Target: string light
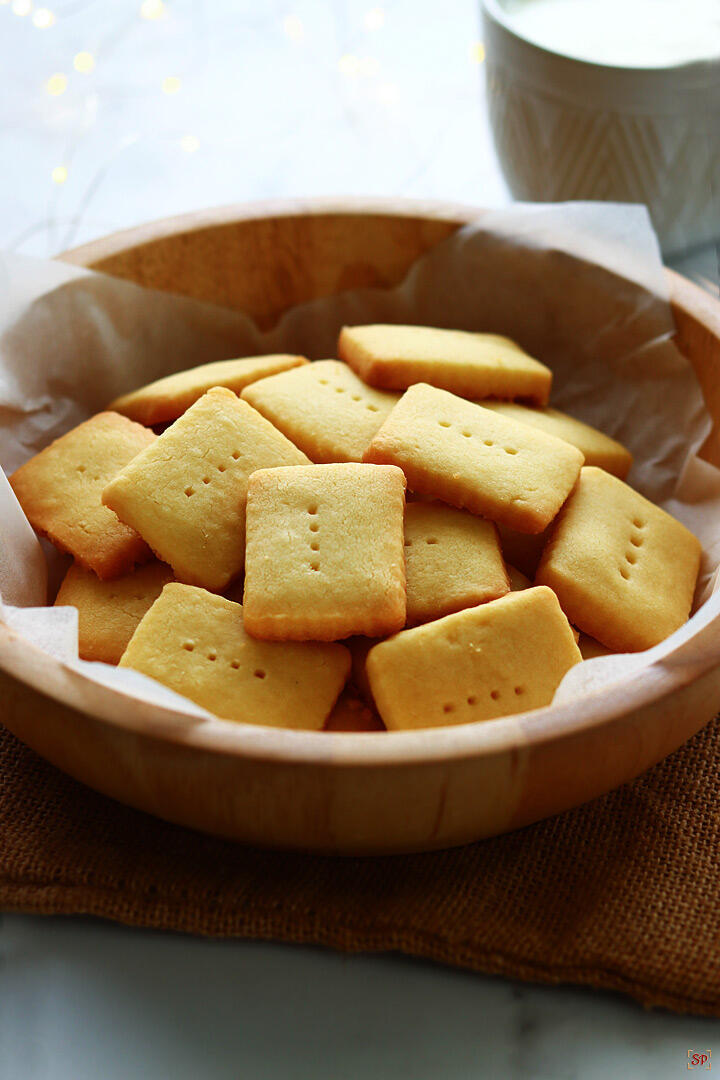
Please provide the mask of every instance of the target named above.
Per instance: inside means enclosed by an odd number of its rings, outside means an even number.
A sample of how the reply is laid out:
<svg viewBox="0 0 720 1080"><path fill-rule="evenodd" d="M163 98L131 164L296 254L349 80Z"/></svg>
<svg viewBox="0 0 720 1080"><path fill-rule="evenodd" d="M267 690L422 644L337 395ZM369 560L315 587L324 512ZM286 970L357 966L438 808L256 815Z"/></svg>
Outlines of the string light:
<svg viewBox="0 0 720 1080"><path fill-rule="evenodd" d="M93 71L95 67L95 58L90 52L82 51L75 55L73 62L74 69L80 73L87 74Z"/></svg>
<svg viewBox="0 0 720 1080"><path fill-rule="evenodd" d="M33 15L33 23L36 28L41 29L45 29L54 25L56 21L56 18L53 12L47 8L38 8Z"/></svg>
<svg viewBox="0 0 720 1080"><path fill-rule="evenodd" d="M180 139L180 146L183 151L190 154L196 152L200 146L200 141L195 135L187 134Z"/></svg>
<svg viewBox="0 0 720 1080"><path fill-rule="evenodd" d="M378 30L384 25L385 19L385 12L383 8L379 7L375 7L370 9L365 13L364 20L365 27L369 30Z"/></svg>
<svg viewBox="0 0 720 1080"><path fill-rule="evenodd" d="M304 37L304 26L301 19L296 14L290 14L285 17L283 21L283 28L286 35L290 40L297 42L301 41Z"/></svg>
<svg viewBox="0 0 720 1080"><path fill-rule="evenodd" d="M33 7L32 0L13 0L12 6L12 10L15 15L23 17L29 15Z"/></svg>
<svg viewBox="0 0 720 1080"><path fill-rule="evenodd" d="M348 76L352 76L358 74L360 67L360 63L359 58L351 54L344 54L339 58L337 66L341 74Z"/></svg>
<svg viewBox="0 0 720 1080"><path fill-rule="evenodd" d="M140 7L140 16L148 21L155 20L162 18L166 12L165 5L162 0L144 0Z"/></svg>
<svg viewBox="0 0 720 1080"><path fill-rule="evenodd" d="M170 95L178 92L181 88L181 80L175 76L168 76L163 79L162 88L163 93Z"/></svg>
<svg viewBox="0 0 720 1080"><path fill-rule="evenodd" d="M471 48L471 57L474 62L481 65L485 59L485 45L481 42L475 42Z"/></svg>
<svg viewBox="0 0 720 1080"><path fill-rule="evenodd" d="M61 184L65 183L68 177L68 171L67 167L63 165L60 165L53 168L51 174L52 183Z"/></svg>
<svg viewBox="0 0 720 1080"><path fill-rule="evenodd" d="M46 92L52 96L58 96L65 92L67 88L67 77L61 73L55 73L46 81Z"/></svg>

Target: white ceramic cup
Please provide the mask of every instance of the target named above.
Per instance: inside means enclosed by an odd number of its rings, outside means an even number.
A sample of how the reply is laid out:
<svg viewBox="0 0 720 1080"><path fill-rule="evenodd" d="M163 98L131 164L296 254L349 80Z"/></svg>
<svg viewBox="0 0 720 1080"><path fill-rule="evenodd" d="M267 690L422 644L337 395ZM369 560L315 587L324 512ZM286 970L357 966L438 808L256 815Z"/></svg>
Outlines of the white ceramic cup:
<svg viewBox="0 0 720 1080"><path fill-rule="evenodd" d="M501 0L482 0L489 113L497 152L507 182L515 198L532 201L604 200L647 204L664 252L670 255L720 238L720 46L717 59L659 67L620 67L568 57L527 40L505 11Z"/></svg>

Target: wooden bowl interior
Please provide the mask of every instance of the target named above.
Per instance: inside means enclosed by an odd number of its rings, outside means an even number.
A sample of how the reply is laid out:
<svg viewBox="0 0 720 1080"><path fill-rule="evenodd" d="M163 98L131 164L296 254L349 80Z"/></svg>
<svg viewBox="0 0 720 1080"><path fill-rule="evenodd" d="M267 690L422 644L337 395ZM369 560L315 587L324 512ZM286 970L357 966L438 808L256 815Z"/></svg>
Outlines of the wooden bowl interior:
<svg viewBox="0 0 720 1080"><path fill-rule="evenodd" d="M64 254L63 259L150 287L173 292L246 312L264 329L270 328L291 305L358 287L390 287L400 282L416 259L470 220L481 218L483 212L466 207L376 202L355 205L350 199L343 210L325 200L297 205L261 204L255 207L227 207L162 221L107 237ZM679 275L668 271L669 292L677 329L676 342L695 368L714 425L702 455L720 467L720 305L714 298Z"/></svg>

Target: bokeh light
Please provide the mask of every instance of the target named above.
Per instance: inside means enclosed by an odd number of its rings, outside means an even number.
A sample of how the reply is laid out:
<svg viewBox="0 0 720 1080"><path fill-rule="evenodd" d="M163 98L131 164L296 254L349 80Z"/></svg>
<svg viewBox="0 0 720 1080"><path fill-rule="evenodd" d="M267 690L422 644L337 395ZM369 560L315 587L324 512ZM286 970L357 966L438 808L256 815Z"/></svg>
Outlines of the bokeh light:
<svg viewBox="0 0 720 1080"><path fill-rule="evenodd" d="M53 12L47 8L38 8L33 15L33 23L36 28L41 29L45 29L54 25L56 21L56 18Z"/></svg>
<svg viewBox="0 0 720 1080"><path fill-rule="evenodd" d="M58 96L64 93L67 88L67 77L61 73L54 73L47 81L45 85L47 93L53 96Z"/></svg>
<svg viewBox="0 0 720 1080"><path fill-rule="evenodd" d="M86 74L92 72L95 67L95 58L90 52L82 51L76 54L73 61L74 68L77 72Z"/></svg>

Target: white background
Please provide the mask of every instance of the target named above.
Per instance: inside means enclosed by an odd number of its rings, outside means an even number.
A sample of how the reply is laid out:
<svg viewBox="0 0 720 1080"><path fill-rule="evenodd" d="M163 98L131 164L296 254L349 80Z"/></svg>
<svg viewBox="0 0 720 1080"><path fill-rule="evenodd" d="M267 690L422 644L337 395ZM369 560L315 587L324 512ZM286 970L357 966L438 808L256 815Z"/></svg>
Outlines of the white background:
<svg viewBox="0 0 720 1080"><path fill-rule="evenodd" d="M479 22L474 0L325 0L241 0L147 0L141 12L139 0L48 0L48 8L22 0L0 3L0 246L45 257L113 230L186 210L247 199L318 194L406 195L492 206L509 198L494 155L484 110ZM686 1075L687 1049L715 1048L720 1069L720 1022L647 1013L619 996L562 988L536 988L390 957L350 958L316 950L236 942L213 942L125 929L83 919L38 919L6 915L0 922L0 1080L127 1080L131 1078L263 1078L457 1080L470 1077L603 1078L613 1075L659 1080ZM708 246L675 264L717 293L718 250Z"/></svg>

